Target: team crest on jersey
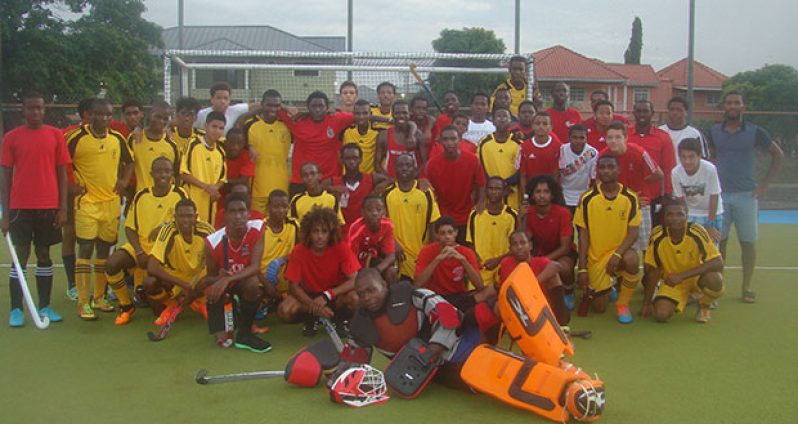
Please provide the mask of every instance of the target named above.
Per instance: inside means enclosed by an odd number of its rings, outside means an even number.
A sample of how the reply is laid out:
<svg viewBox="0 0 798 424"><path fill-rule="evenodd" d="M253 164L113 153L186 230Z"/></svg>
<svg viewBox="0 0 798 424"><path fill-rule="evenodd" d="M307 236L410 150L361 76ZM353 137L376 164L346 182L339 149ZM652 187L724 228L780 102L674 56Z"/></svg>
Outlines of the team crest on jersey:
<svg viewBox="0 0 798 424"><path fill-rule="evenodd" d="M333 138L335 134L333 129L329 127L328 126L326 133L328 138Z"/></svg>

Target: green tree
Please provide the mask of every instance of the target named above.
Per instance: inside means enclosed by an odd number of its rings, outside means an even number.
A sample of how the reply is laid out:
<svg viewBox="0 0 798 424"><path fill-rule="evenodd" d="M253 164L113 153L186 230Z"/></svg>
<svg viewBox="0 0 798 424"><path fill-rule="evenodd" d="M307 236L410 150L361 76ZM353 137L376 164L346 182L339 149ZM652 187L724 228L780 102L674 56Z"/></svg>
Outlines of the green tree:
<svg viewBox="0 0 798 424"><path fill-rule="evenodd" d="M156 96L159 86L159 60L150 53L150 48L162 46L159 27L141 17L146 8L141 0L0 0L2 7L2 72L3 86L0 94L5 101L14 101L21 91L34 88L57 102L73 102L97 94L101 81L107 86L109 99L117 102L132 96L147 101ZM82 14L76 21L65 21L54 15L51 8L65 6L72 12Z"/></svg>
<svg viewBox="0 0 798 424"><path fill-rule="evenodd" d="M730 91L738 91L743 93L746 109L752 111L777 112L798 112L798 70L791 66L775 64L777 65L768 65L756 70L738 73L724 82L723 87L724 94ZM798 116L792 115L785 116L781 115L757 114L753 113L746 115L746 118L768 129L774 136L778 136L786 140L793 140L798 130Z"/></svg>
<svg viewBox="0 0 798 424"><path fill-rule="evenodd" d="M629 44L624 54L624 64L635 64L639 65L641 61L643 43L642 20L636 16L633 22L631 36Z"/></svg>
<svg viewBox="0 0 798 424"><path fill-rule="evenodd" d="M441 53L467 53L490 54L505 54L506 47L503 40L499 39L493 31L482 28L464 28L462 30L448 29L441 30L440 37L431 42L435 51ZM438 99L442 99L443 93L448 90L454 90L463 103L470 101L471 96L476 92L481 91L491 94L497 85L507 78L506 75L488 74L471 74L431 73L429 77L430 86ZM496 67L499 63L487 61L447 60L436 60L436 66Z"/></svg>

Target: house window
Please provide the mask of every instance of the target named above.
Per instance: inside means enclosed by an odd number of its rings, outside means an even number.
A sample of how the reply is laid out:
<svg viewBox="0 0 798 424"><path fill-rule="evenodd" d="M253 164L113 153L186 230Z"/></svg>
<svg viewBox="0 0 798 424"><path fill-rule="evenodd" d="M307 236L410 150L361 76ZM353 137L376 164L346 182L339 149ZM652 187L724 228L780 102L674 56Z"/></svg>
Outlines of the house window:
<svg viewBox="0 0 798 424"><path fill-rule="evenodd" d="M706 96L706 105L709 106L717 106L720 102L720 93L718 92L708 92Z"/></svg>
<svg viewBox="0 0 798 424"><path fill-rule="evenodd" d="M637 88L635 89L634 90L634 102L642 101L646 101L649 100L649 90L647 89L643 89Z"/></svg>
<svg viewBox="0 0 798 424"><path fill-rule="evenodd" d="M317 70L294 70L293 73L294 77L318 77L319 75L319 71Z"/></svg>
<svg viewBox="0 0 798 424"><path fill-rule="evenodd" d="M571 88L570 91L569 99L571 103L576 103L583 102L585 99L585 92L584 88Z"/></svg>
<svg viewBox="0 0 798 424"><path fill-rule="evenodd" d="M223 69L217 69L213 70L203 69L198 69L195 74L195 88L202 89L208 89L216 82L225 81L234 89L244 89L246 85L245 83L246 75L245 70Z"/></svg>

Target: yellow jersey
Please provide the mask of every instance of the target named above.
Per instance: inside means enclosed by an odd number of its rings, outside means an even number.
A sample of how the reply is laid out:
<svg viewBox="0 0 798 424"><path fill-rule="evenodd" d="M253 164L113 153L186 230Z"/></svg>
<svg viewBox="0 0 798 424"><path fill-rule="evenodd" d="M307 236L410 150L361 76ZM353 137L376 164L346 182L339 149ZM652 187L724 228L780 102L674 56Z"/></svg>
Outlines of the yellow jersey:
<svg viewBox="0 0 798 424"><path fill-rule="evenodd" d="M375 160L378 131L370 125L366 133L361 135L357 125L353 125L342 132L340 137L343 144L352 143L357 143L360 147L362 151L362 160L359 167L360 172L365 173L374 173L375 169Z"/></svg>
<svg viewBox="0 0 798 424"><path fill-rule="evenodd" d="M177 228L174 222L168 223L160 230L151 250L151 255L172 275L186 282L196 281L204 275L206 270L205 255L205 239L215 231L213 227L203 221L197 221L190 240L186 241Z"/></svg>
<svg viewBox="0 0 798 424"><path fill-rule="evenodd" d="M180 163L179 162L180 157L178 145L170 139L165 133L157 140L153 140L146 136L146 132L142 132L142 141L136 142L131 134L127 141L127 145L135 164L136 190L137 192L154 184L151 174L151 167L154 160L159 157L165 157L172 161L174 176L178 175Z"/></svg>
<svg viewBox="0 0 798 424"><path fill-rule="evenodd" d="M166 223L174 221L174 211L176 203L182 199L188 198L186 194L181 188L173 186L166 195L158 197L153 194L151 187L144 188L136 193L131 202L129 210L126 216L125 227L130 229L138 235L140 244L143 250L148 254L152 248L153 243L150 239L150 234L157 228Z"/></svg>
<svg viewBox="0 0 798 424"><path fill-rule="evenodd" d="M67 140L76 182L87 189L85 194L78 196L77 201L93 203L109 201L118 198L115 188L119 178L120 168L124 163L130 163L132 160L123 135L109 128L104 136L100 137L92 133L89 125L84 125L79 129L72 132Z"/></svg>
<svg viewBox="0 0 798 424"><path fill-rule="evenodd" d="M392 110L387 113L381 113L379 105L375 105L371 107L371 112L372 116L376 116L381 117L388 119L393 119ZM372 127L377 130L385 130L389 128L393 127L393 125L386 122L373 122Z"/></svg>
<svg viewBox="0 0 798 424"><path fill-rule="evenodd" d="M483 137L478 144L477 153L485 173L487 177L496 176L504 179L508 179L518 172L520 166L521 152L521 142L511 133L504 142L498 142L495 137L495 133ZM520 205L517 190L517 186L511 186L511 192L505 200L507 204L517 210Z"/></svg>
<svg viewBox="0 0 798 424"><path fill-rule="evenodd" d="M578 227L587 229L589 236L589 263L596 263L620 246L627 234L629 227L639 227L641 222L640 210L637 195L626 187L620 184L620 190L614 199L608 199L601 190L601 184L597 185L582 195L574 215L574 224Z"/></svg>
<svg viewBox="0 0 798 424"><path fill-rule="evenodd" d="M333 195L325 191L316 196L311 196L307 191L294 195L290 202L290 215L300 226L304 216L315 207L329 208L335 211L338 217L339 222L342 226L345 222L342 213L340 209L338 199Z"/></svg>
<svg viewBox="0 0 798 424"><path fill-rule="evenodd" d="M263 274L271 261L278 258L289 256L297 241L299 225L295 219L288 217L285 222L282 231L275 233L264 219L263 232L263 253L260 263L260 270Z"/></svg>
<svg viewBox="0 0 798 424"><path fill-rule="evenodd" d="M218 142L214 147L209 147L205 142L204 136L198 136L190 144L185 155L181 158L180 174L189 174L206 184L214 184L227 181L225 155ZM215 222L216 201L212 201L209 194L201 188L191 184L184 184L184 188L189 198L196 203L199 220L206 222Z"/></svg>
<svg viewBox="0 0 798 424"><path fill-rule="evenodd" d="M292 136L287 126L279 119L270 124L265 121L259 116L255 116L245 122L243 129L247 142L257 154L255 161L255 175L253 179L252 192L252 198L266 198L276 188L287 192L290 176L288 167L289 153L292 142Z"/></svg>
<svg viewBox="0 0 798 424"><path fill-rule="evenodd" d="M667 228L660 226L655 227L652 233L648 247L645 254L645 264L660 269L665 275L684 272L720 256L720 252L704 228L698 224L688 223L684 236L679 243L674 243L668 234Z"/></svg>
<svg viewBox="0 0 798 424"><path fill-rule="evenodd" d="M513 115L517 116L519 113L519 106L526 99L527 91L527 85L525 82L521 87L517 88L512 84L510 78L504 82L499 84L494 91L491 97L491 107L492 109L495 99L496 92L500 89L504 88L508 89L511 96L511 105L509 109Z"/></svg>
<svg viewBox="0 0 798 424"><path fill-rule="evenodd" d="M415 274L416 260L419 253L427 241L429 236L428 231L429 225L441 217L439 208L432 191L423 191L418 188L418 183L414 182L413 187L408 191L402 191L399 187L398 183L394 183L387 187L385 193L385 199L387 214L394 224L394 237L404 251L406 259L400 266L400 273L412 279Z"/></svg>
<svg viewBox="0 0 798 424"><path fill-rule="evenodd" d="M172 133L173 133L172 139L175 143L181 156L184 155L190 143L195 137L200 136L204 136L205 132L201 129L193 128L191 133L188 137L184 137L180 135L178 129L174 128Z"/></svg>

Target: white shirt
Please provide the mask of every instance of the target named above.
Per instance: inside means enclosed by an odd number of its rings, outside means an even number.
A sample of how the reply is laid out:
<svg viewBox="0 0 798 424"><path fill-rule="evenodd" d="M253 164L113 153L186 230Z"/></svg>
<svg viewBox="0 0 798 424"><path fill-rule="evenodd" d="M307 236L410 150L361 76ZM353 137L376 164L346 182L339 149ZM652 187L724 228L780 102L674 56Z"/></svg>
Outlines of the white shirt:
<svg viewBox="0 0 798 424"><path fill-rule="evenodd" d="M237 103L239 104L229 105L225 112L226 124L225 122L224 134L226 135L229 130L233 127L240 116L249 111L249 107L248 103ZM197 115L197 119L194 124L195 128L203 129L204 128L207 115L213 110L212 107L207 107L199 111Z"/></svg>
<svg viewBox="0 0 798 424"><path fill-rule="evenodd" d="M482 138L496 131L496 128L492 122L486 119L483 123L477 123L471 120L469 120L468 130L464 133L463 138L476 145L477 145Z"/></svg>
<svg viewBox="0 0 798 424"><path fill-rule="evenodd" d="M688 175L684 168L681 164L677 165L671 172L672 176L673 195L677 197L684 197L688 207L688 216L706 217L709 216L709 204L711 195L719 195L716 216L720 216L723 212L721 193L721 189L716 168L711 162L701 159L698 170L692 175Z"/></svg>
<svg viewBox="0 0 798 424"><path fill-rule="evenodd" d="M703 158L708 158L709 156L708 146L706 141L700 131L694 127L688 125L684 128L679 130L671 129L667 124L663 124L658 128L668 133L672 141L674 149L676 163L679 163L679 157L678 146L681 141L686 138L695 138L699 140L701 144Z"/></svg>
<svg viewBox="0 0 798 424"><path fill-rule="evenodd" d="M561 145L559 163L560 180L566 205L571 206L576 206L582 194L589 189L591 180L595 179L596 173L596 165L598 154L598 150L586 143L581 153L577 154L572 149L570 143Z"/></svg>

